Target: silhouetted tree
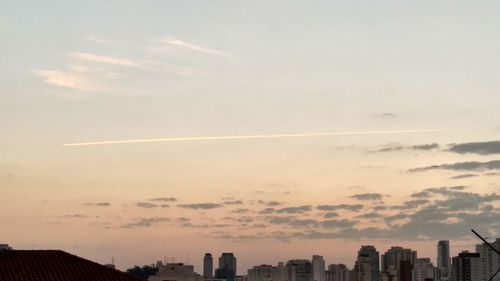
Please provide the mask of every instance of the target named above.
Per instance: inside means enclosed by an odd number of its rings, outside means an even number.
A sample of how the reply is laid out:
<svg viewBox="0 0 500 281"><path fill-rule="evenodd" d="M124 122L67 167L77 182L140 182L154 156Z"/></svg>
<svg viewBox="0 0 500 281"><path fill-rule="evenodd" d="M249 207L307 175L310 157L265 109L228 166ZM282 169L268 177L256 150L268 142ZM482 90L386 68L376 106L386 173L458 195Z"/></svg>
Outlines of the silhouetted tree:
<svg viewBox="0 0 500 281"><path fill-rule="evenodd" d="M126 270L127 273L133 276L144 280L148 280L149 277L156 274L158 272L158 268L147 265L143 266L144 267L135 266Z"/></svg>

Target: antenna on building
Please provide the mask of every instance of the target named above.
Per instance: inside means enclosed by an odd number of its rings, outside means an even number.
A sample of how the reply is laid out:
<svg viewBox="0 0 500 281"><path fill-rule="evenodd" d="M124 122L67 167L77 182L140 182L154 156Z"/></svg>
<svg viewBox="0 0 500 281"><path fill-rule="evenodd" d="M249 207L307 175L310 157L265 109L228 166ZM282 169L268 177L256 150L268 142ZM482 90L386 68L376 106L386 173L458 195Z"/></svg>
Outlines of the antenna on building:
<svg viewBox="0 0 500 281"><path fill-rule="evenodd" d="M470 230L480 239L492 250L500 257L500 252L495 248L488 242L487 242L485 238L484 238L480 235L473 229ZM488 281L492 281L495 276L500 272L500 267L489 279Z"/></svg>
<svg viewBox="0 0 500 281"><path fill-rule="evenodd" d="M112 265L115 265L114 256L112 258Z"/></svg>
<svg viewBox="0 0 500 281"><path fill-rule="evenodd" d="M185 264L189 265L189 252L187 252L187 263Z"/></svg>

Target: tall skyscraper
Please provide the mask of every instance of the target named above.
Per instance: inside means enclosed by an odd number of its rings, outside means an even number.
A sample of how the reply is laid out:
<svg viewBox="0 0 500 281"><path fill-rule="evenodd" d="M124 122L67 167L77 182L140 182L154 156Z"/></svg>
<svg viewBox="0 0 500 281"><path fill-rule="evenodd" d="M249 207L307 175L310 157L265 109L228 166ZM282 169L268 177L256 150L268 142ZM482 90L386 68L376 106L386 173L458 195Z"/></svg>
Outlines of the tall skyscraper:
<svg viewBox="0 0 500 281"><path fill-rule="evenodd" d="M226 279L226 281L234 281L234 279L237 273L237 266L236 257L232 254L234 253L222 253L221 257L219 259L219 267L216 271L216 278L221 279Z"/></svg>
<svg viewBox="0 0 500 281"><path fill-rule="evenodd" d="M449 241L447 240L442 240L438 242L437 249L437 267L440 268L444 268L442 267L449 268L450 266L450 250Z"/></svg>
<svg viewBox="0 0 500 281"><path fill-rule="evenodd" d="M286 263L286 271L287 281L313 281L313 272L312 265L311 261L307 260L291 260Z"/></svg>
<svg viewBox="0 0 500 281"><path fill-rule="evenodd" d="M481 269L481 261L479 253L470 253L466 251L462 251L458 256L452 258L451 275L451 281L482 281L484 276Z"/></svg>
<svg viewBox="0 0 500 281"><path fill-rule="evenodd" d="M448 281L450 277L451 266L450 251L449 241L447 240L442 240L438 242L437 249L437 274L436 278L440 281Z"/></svg>
<svg viewBox="0 0 500 281"><path fill-rule="evenodd" d="M213 277L213 259L211 253L206 253L204 257L203 264L203 277L206 279L212 279Z"/></svg>
<svg viewBox="0 0 500 281"><path fill-rule="evenodd" d="M480 254L482 273L483 274L482 279L484 281L488 281L491 276L500 268L500 256L496 253L488 246L485 244L476 245L476 253ZM500 238L498 238L491 244L495 249L500 250ZM500 281L500 274L497 274L493 279L493 281Z"/></svg>
<svg viewBox="0 0 500 281"><path fill-rule="evenodd" d="M318 255L313 255L312 259L313 275L313 280L316 281L325 281L325 262L322 256Z"/></svg>
<svg viewBox="0 0 500 281"><path fill-rule="evenodd" d="M405 249L401 247L392 247L388 250L382 255L382 271L384 276L384 280L411 281L412 279L412 272L414 263L417 258L417 252L410 249Z"/></svg>
<svg viewBox="0 0 500 281"><path fill-rule="evenodd" d="M364 281L380 281L380 257L379 253L374 246L368 245L363 245L358 252L358 257L355 266L354 270L357 277L357 281L363 280ZM363 272L369 267L370 273ZM358 267L355 267L357 263ZM369 266L366 264L368 262Z"/></svg>

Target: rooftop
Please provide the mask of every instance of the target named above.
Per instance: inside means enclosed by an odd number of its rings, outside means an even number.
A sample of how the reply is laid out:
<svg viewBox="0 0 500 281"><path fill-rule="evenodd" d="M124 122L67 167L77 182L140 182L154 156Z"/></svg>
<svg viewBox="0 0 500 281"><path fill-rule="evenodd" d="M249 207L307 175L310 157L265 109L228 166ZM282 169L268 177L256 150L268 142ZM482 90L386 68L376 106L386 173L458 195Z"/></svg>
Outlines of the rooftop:
<svg viewBox="0 0 500 281"><path fill-rule="evenodd" d="M0 251L0 276L2 281L93 281L136 281L140 280L125 273L59 250L10 250L8 251Z"/></svg>

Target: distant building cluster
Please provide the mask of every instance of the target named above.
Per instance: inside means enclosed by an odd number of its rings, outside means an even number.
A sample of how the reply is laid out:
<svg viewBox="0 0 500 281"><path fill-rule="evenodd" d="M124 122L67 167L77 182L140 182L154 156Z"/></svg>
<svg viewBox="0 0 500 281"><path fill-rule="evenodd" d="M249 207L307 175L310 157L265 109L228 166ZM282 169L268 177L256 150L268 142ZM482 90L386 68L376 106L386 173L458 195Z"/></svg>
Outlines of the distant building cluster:
<svg viewBox="0 0 500 281"><path fill-rule="evenodd" d="M343 264L331 264L326 267L324 258L319 255L313 255L311 259L295 259L284 262L280 262L275 266L266 264L254 266L248 270L246 275L237 275L237 260L233 253L222 253L218 261L218 268L214 269L212 253L206 253L203 259L203 275L196 273L192 265L185 265L181 263L169 263L165 265L161 262L157 263L158 273L154 276L149 277L149 281L488 281L500 267L500 256L485 244L476 245L476 253L464 251L454 257L450 257L450 246L449 241L438 241L437 247L436 264L435 266L428 257L419 258L415 250L394 246L382 254L372 245L363 245L359 250L352 270ZM494 248L500 250L500 237L492 244ZM492 281L500 281L499 273Z"/></svg>
<svg viewBox="0 0 500 281"><path fill-rule="evenodd" d="M490 247L486 244L477 244L474 252L463 251L454 257L450 256L450 241L439 241L437 245L436 266L429 257L419 258L415 250L396 246L391 247L382 254L372 245L363 245L359 250L352 269L348 268L345 264L331 264L326 267L324 258L319 255L313 255L311 259L293 259L286 262L279 262L276 266L264 264L251 267L245 275L237 275L237 259L233 253L222 253L215 269L212 253L206 253L203 258L203 274L195 273L194 266L181 263L158 262L154 265L143 268L136 267L127 271L131 275L115 270L113 264L104 266L80 258L61 251L45 250L14 250L6 244L0 244L0 280L17 280L20 273L29 271L31 277L22 280L53 280L54 274L66 274L65 280L82 280L80 275L84 273L96 278L88 278L84 280L137 280L160 281L489 281L500 268L500 237ZM500 274L494 277L491 281L500 281ZM73 272L76 263L80 264L78 271ZM33 270L31 263L36 264L37 270Z"/></svg>

